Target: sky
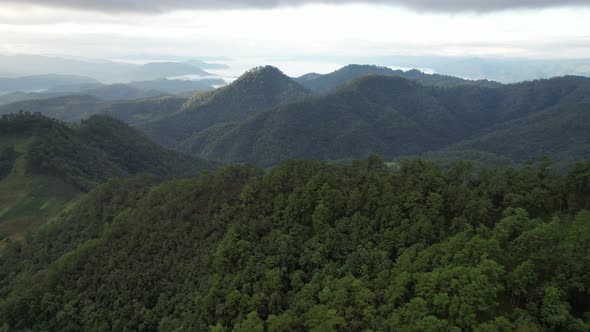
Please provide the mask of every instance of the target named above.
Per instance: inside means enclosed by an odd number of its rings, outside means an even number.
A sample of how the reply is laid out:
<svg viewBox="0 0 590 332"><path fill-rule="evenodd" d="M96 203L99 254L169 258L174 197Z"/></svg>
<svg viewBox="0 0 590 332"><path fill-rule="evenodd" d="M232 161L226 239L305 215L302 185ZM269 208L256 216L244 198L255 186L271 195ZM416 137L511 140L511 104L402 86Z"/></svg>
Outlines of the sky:
<svg viewBox="0 0 590 332"><path fill-rule="evenodd" d="M220 0L0 0L0 54L54 54L85 57L136 60L145 57L198 56L251 57L281 57L285 58L330 56L439 55L469 55L489 57L560 58L590 58L590 0L375 0L371 1L259 0L234 1Z"/></svg>

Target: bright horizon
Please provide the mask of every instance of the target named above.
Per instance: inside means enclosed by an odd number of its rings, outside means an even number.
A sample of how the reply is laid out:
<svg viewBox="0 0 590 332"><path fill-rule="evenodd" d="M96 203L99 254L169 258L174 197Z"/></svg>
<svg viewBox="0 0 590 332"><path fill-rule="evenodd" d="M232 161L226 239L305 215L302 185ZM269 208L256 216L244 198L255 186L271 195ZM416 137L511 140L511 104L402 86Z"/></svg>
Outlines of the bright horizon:
<svg viewBox="0 0 590 332"><path fill-rule="evenodd" d="M0 54L23 54L62 55L112 59L141 60L142 54L167 59L175 57L222 56L229 58L279 58L288 59L303 57L312 61L329 56L377 56L410 55L500 57L510 57L534 59L590 58L590 25L586 22L590 14L590 7L560 7L517 9L510 8L477 12L451 9L447 11L410 9L396 5L358 3L341 5L331 4L308 4L292 7L273 6L240 9L174 8L164 11L108 11L91 8L67 8L63 5L44 6L37 4L20 5L0 0L0 36L4 42L0 45Z"/></svg>

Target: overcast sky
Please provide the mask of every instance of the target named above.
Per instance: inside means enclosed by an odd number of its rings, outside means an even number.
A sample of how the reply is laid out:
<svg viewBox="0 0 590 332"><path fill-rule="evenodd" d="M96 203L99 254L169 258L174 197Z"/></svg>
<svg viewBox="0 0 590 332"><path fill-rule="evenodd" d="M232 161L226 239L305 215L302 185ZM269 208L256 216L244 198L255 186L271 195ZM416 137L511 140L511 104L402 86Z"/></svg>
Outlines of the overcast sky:
<svg viewBox="0 0 590 332"><path fill-rule="evenodd" d="M142 54L189 56L219 56L235 57L340 55L361 56L396 55L464 55L551 58L590 58L590 0L375 0L371 1L255 0L238 1L222 0L17 0L0 0L0 53L68 54L77 56L113 58L138 57Z"/></svg>

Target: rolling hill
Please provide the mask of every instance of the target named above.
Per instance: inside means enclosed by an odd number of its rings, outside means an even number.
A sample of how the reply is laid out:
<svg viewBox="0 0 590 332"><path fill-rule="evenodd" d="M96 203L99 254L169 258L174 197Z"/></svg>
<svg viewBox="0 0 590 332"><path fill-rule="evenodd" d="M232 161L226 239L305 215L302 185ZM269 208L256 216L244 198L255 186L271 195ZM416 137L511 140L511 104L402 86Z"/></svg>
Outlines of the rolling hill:
<svg viewBox="0 0 590 332"><path fill-rule="evenodd" d="M156 97L133 100L113 101L105 101L89 95L70 95L38 100L32 100L17 102L2 106L0 106L0 114L8 114L22 111L36 113L40 113L48 117L68 122L76 122L87 118L96 114L107 114L115 118L121 119L130 124L136 124L156 119L165 115L177 112L187 100L186 98L173 97L169 96Z"/></svg>
<svg viewBox="0 0 590 332"><path fill-rule="evenodd" d="M229 162L247 162L267 167L289 158L313 158L335 160L365 157L372 153L379 153L389 160L418 155L440 158L466 157L484 160L513 161L520 162L547 154L569 161L587 157L587 136L575 121L584 123L587 105L590 101L590 82L589 78L570 76L505 85L486 81L472 81L445 76L424 74L417 71L402 72L375 66L350 65L328 75L307 74L303 83L317 93L313 93L275 68L267 66L254 69L230 84L212 91L195 93L189 98L162 97L110 102L87 96L74 96L10 104L0 108L0 113L8 113L20 110L39 111L46 115L68 121L78 121L94 114L106 114L134 125L160 144L186 153ZM555 138L548 138L542 131L556 132ZM570 136L556 134L560 131L572 132Z"/></svg>
<svg viewBox="0 0 590 332"><path fill-rule="evenodd" d="M21 113L2 116L0 120L0 230L4 237L21 235L23 231L28 230L41 224L59 212L65 204L80 194L113 177L127 177L139 174L148 174L156 178L163 179L193 176L204 170L214 168L213 164L203 160L179 154L160 147L143 135L122 122L105 116L93 116L76 126L72 127L37 114Z"/></svg>
<svg viewBox="0 0 590 332"><path fill-rule="evenodd" d="M44 92L13 92L0 95L0 105L7 105L18 102L24 101L48 99L58 97L76 95L90 95L105 101L126 100L130 100L161 96L166 95L191 95L198 91L209 91L214 89L215 87L224 85L225 81L221 79L205 79L192 81L186 80L174 80L162 78L162 79L143 81L136 81L128 83L121 83L106 85L98 83L91 83L75 84L71 82L49 88ZM13 109L18 107L18 105L13 105Z"/></svg>
<svg viewBox="0 0 590 332"><path fill-rule="evenodd" d="M310 73L294 79L299 83L311 91L320 92L324 92L332 89L354 79L369 75L390 76L398 76L412 80L427 86L432 86L449 87L465 85L473 85L489 87L496 87L502 84L485 80L472 81L451 76L435 74L426 74L417 70L410 70L406 71L398 70L394 70L387 67L371 65L361 65L351 64L328 74L324 74Z"/></svg>
<svg viewBox="0 0 590 332"><path fill-rule="evenodd" d="M78 58L53 56L22 55L0 55L0 73L4 73L5 77L14 77L58 74L90 77L109 84L120 83L142 80L149 80L189 75L204 76L215 76L203 70L202 66L207 67L207 63L203 64L196 62L189 63L181 61L173 62L157 61L141 64L113 61L102 59Z"/></svg>
<svg viewBox="0 0 590 332"><path fill-rule="evenodd" d="M92 78L74 75L66 75L49 74L45 75L37 75L12 78L0 78L0 94L5 93L18 91L22 92L43 91L65 85L82 84L90 85L91 84L100 84L100 82Z"/></svg>
<svg viewBox="0 0 590 332"><path fill-rule="evenodd" d="M405 155L416 155L446 148L454 144L461 148L493 153L519 161L551 153L569 155L570 160L590 157L586 147L588 136L584 120L588 113L587 103L590 97L590 79L578 77L567 77L494 87L485 87L468 85L452 87L427 87L400 77L368 76L353 81L327 94L284 105L237 122L214 126L191 137L179 145L181 150L219 160L252 163L268 167L281 160L294 158L345 159L362 157L372 153L382 154L386 159L397 159ZM542 131L571 132L571 136L565 135L542 135ZM536 148L527 148L528 144L534 144Z"/></svg>
<svg viewBox="0 0 590 332"><path fill-rule="evenodd" d="M549 156L562 163L570 164L580 159L590 158L590 103L561 104L534 114L503 123L484 133L475 137L452 145L440 151L441 156L455 152L474 150L506 157L519 163L545 156Z"/></svg>

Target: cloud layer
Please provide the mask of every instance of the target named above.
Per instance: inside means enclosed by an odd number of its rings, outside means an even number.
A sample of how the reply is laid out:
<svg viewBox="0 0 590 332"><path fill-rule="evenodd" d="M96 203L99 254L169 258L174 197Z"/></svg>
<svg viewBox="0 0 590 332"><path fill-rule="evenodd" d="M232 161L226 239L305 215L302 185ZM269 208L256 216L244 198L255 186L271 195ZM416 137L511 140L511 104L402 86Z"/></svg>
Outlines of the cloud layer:
<svg viewBox="0 0 590 332"><path fill-rule="evenodd" d="M589 0L0 0L0 4L29 4L50 7L72 8L86 10L110 12L166 12L175 10L198 9L240 9L251 8L260 9L290 6L298 6L308 4L334 4L359 3L401 6L421 11L438 12L489 12L516 9L537 9L553 7L576 6L590 7Z"/></svg>

